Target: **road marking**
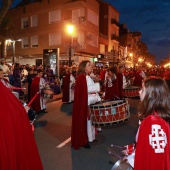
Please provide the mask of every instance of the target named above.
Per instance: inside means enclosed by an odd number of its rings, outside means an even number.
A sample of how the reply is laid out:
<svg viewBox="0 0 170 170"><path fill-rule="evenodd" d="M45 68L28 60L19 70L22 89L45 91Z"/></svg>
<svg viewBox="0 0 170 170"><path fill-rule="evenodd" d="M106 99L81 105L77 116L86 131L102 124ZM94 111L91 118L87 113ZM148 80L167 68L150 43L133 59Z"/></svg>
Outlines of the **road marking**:
<svg viewBox="0 0 170 170"><path fill-rule="evenodd" d="M60 148L67 144L67 143L71 141L71 137L69 138L57 146L57 148Z"/></svg>

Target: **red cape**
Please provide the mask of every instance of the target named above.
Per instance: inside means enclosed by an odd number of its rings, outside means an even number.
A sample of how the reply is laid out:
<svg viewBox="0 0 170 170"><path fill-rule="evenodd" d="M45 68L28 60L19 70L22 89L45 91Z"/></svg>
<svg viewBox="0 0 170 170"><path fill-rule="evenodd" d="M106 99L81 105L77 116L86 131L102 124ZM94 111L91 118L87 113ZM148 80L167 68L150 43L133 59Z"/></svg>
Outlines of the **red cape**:
<svg viewBox="0 0 170 170"><path fill-rule="evenodd" d="M62 102L69 102L69 99L70 95L69 97L70 83L70 74L67 74L63 79L63 91Z"/></svg>
<svg viewBox="0 0 170 170"><path fill-rule="evenodd" d="M36 76L33 80L31 85L30 96L30 101L37 93L38 91L39 93L39 89L40 77ZM40 111L41 110L40 103L40 95L38 95L34 100L31 105L32 108L36 113Z"/></svg>
<svg viewBox="0 0 170 170"><path fill-rule="evenodd" d="M135 159L134 170L170 170L170 125L161 118L157 116L149 115L151 116L149 116L143 120L140 126L138 137L136 150L135 155ZM167 143L164 149L164 153L155 153L154 149L152 147L149 143L149 135L153 134L152 133L152 126L153 124L157 124L161 126L161 129L166 133L167 139ZM162 141L158 141L160 145L161 142ZM161 135L160 133L159 136Z"/></svg>
<svg viewBox="0 0 170 170"><path fill-rule="evenodd" d="M88 100L87 87L86 76L82 74L77 77L76 82L74 94L73 110L72 117L72 126L71 141L72 147L75 149L80 149L78 148L85 145L88 143L87 128L88 107Z"/></svg>
<svg viewBox="0 0 170 170"><path fill-rule="evenodd" d="M118 87L119 97L122 98L123 96L123 74L120 72L118 72L117 75L118 83Z"/></svg>
<svg viewBox="0 0 170 170"><path fill-rule="evenodd" d="M116 97L120 98L118 88L118 80L116 77L116 79L112 81L112 85L113 83L112 87L108 87L108 81L106 84L105 99L106 100L114 100L118 98Z"/></svg>
<svg viewBox="0 0 170 170"><path fill-rule="evenodd" d="M135 76L134 80L133 85L136 86L142 87L142 82L143 78L140 74L141 71L137 71L135 74Z"/></svg>
<svg viewBox="0 0 170 170"><path fill-rule="evenodd" d="M99 75L101 79L102 82L104 82L105 78L106 71L105 70L101 70L103 71L100 71L100 75Z"/></svg>
<svg viewBox="0 0 170 170"><path fill-rule="evenodd" d="M8 88L7 88L0 82L1 95L0 100L0 106L1 110L0 119L0 169L3 170L41 170L43 169L42 165L36 144L34 138L29 121L27 114L24 108L21 103L11 92Z"/></svg>

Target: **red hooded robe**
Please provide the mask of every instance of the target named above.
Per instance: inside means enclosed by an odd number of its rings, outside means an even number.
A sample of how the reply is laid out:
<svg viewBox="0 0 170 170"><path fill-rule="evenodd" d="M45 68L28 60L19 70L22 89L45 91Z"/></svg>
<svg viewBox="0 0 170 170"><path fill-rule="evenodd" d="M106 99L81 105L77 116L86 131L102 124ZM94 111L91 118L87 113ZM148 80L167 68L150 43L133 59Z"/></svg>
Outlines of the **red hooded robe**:
<svg viewBox="0 0 170 170"><path fill-rule="evenodd" d="M150 115L141 122L143 123L141 123L138 135L137 144L135 155L134 170L170 170L170 124L169 124L164 120L158 116L156 116ZM161 130L162 130L166 133L167 141L165 148L164 149L163 143L164 145L164 140L161 140L161 136L163 135ZM152 130L152 125L160 125L161 127L158 132L160 134L154 133L158 131L156 131ZM163 153L155 153L155 149L159 148L158 147L158 145L162 148L163 145L164 151ZM151 146L149 141L151 134L152 136L152 141L155 146L154 148ZM155 139L155 136L158 136L157 141L153 140ZM162 146L160 145L161 143L162 145Z"/></svg>
<svg viewBox="0 0 170 170"><path fill-rule="evenodd" d="M27 114L24 108L21 103L11 92L8 88L6 88L0 81L0 87L1 91L0 104L1 111L0 116L0 169L3 170L41 170L43 169L42 165L36 144L34 138L29 121Z"/></svg>
<svg viewBox="0 0 170 170"><path fill-rule="evenodd" d="M117 97L120 98L118 87L118 80L116 77L116 79L112 81L112 87L108 87L108 81L106 84L105 99L106 100L115 100Z"/></svg>
<svg viewBox="0 0 170 170"><path fill-rule="evenodd" d="M69 97L70 83L70 74L66 74L66 75L63 79L63 91L62 102L69 102L69 99L70 95Z"/></svg>
<svg viewBox="0 0 170 170"><path fill-rule="evenodd" d="M140 76L141 70L138 70L135 74L134 83L133 81L134 86L137 86L142 87L143 76L142 78L141 74Z"/></svg>
<svg viewBox="0 0 170 170"><path fill-rule="evenodd" d="M38 93L36 92L40 92L39 91L40 77L36 76L33 80L31 85L30 98L31 99ZM34 100L31 105L32 109L37 113L41 110L40 101L40 95L38 95Z"/></svg>
<svg viewBox="0 0 170 170"><path fill-rule="evenodd" d="M85 145L88 143L87 128L88 107L88 97L87 88L86 75L85 75L82 74L77 77L76 82L74 94L73 110L72 115L72 124L71 141L72 147L77 150L80 147Z"/></svg>
<svg viewBox="0 0 170 170"><path fill-rule="evenodd" d="M118 83L118 87L119 97L122 98L123 96L123 74L120 72L118 72L117 75Z"/></svg>

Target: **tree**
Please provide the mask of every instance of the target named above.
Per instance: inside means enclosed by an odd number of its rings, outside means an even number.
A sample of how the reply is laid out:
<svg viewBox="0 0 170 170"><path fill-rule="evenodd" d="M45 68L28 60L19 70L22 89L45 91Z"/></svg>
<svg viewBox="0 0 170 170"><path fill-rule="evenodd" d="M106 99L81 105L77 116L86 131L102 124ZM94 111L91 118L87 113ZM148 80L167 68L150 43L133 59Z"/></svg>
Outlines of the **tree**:
<svg viewBox="0 0 170 170"><path fill-rule="evenodd" d="M14 0L2 0L2 8L0 10L0 25L2 21L5 16L13 1Z"/></svg>

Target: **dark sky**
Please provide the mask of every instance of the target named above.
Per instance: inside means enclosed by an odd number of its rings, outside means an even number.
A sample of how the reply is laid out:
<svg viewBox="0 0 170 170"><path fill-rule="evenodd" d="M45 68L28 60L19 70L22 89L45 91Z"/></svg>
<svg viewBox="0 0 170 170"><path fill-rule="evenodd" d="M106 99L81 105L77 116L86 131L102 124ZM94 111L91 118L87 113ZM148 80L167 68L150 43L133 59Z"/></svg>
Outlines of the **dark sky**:
<svg viewBox="0 0 170 170"><path fill-rule="evenodd" d="M121 24L126 23L128 28L132 32L136 31L142 33L142 41L147 44L150 53L155 55L156 57L156 61L159 62L162 58L169 57L170 57L170 0L104 0L106 1L114 6L120 13L120 22ZM14 4L16 5L16 3L22 1L20 0L14 0Z"/></svg>
<svg viewBox="0 0 170 170"><path fill-rule="evenodd" d="M147 44L148 49L150 53L155 55L157 63L163 58L168 57L170 57L170 0L105 0L114 6L120 13L120 22L121 24L126 23L128 27L131 32L135 31L143 33L142 34L142 41Z"/></svg>

